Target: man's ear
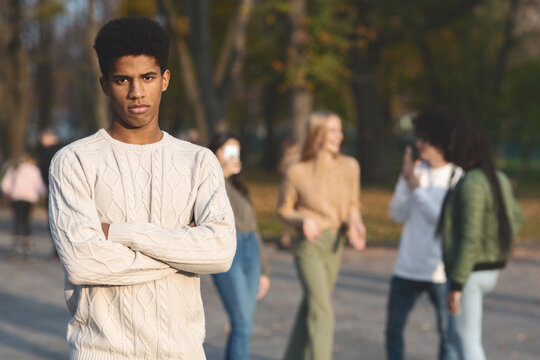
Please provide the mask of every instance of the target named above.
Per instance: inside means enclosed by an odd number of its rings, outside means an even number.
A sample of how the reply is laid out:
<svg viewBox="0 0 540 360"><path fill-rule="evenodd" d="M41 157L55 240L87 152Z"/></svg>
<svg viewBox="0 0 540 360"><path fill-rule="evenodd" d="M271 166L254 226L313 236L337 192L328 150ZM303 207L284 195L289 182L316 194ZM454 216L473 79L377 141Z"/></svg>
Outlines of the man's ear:
<svg viewBox="0 0 540 360"><path fill-rule="evenodd" d="M164 71L162 75L162 92L166 91L168 87L170 79L170 72L168 69Z"/></svg>
<svg viewBox="0 0 540 360"><path fill-rule="evenodd" d="M109 88L108 85L109 85L107 79L104 78L106 77L101 76L99 79L102 91L106 96L110 95L108 93Z"/></svg>

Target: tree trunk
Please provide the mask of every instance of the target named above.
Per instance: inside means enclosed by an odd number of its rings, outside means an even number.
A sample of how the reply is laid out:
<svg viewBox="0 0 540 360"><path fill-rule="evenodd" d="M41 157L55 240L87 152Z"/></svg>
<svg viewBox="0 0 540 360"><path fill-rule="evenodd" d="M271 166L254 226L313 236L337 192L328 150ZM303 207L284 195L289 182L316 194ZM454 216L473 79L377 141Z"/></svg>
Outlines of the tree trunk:
<svg viewBox="0 0 540 360"><path fill-rule="evenodd" d="M38 130L42 130L50 126L52 122L52 113L54 100L53 71L53 59L54 23L54 17L47 11L43 11L38 21L39 31L39 38L36 71L36 79L38 94ZM51 6L50 0L39 0L39 5L43 10Z"/></svg>
<svg viewBox="0 0 540 360"><path fill-rule="evenodd" d="M307 61L303 50L308 38L308 34L304 27L307 17L306 0L290 0L291 10L290 14L292 27L290 47L289 52L288 67L293 73L294 80L290 90L291 108L291 115L293 126L293 137L295 142L299 144L303 143L305 136L307 118L312 110L313 98L306 76L305 69Z"/></svg>
<svg viewBox="0 0 540 360"><path fill-rule="evenodd" d="M275 123L276 123L279 105L279 96L276 89L277 85L276 83L268 84L263 92L264 100L263 113L266 131L266 135L264 153L264 165L265 169L276 169L279 160L280 150L276 140L275 131Z"/></svg>
<svg viewBox="0 0 540 360"><path fill-rule="evenodd" d="M106 128L110 126L110 113L108 100L102 90L98 80L101 76L101 73L98 60L93 48L95 37L98 31L98 25L95 18L94 7L94 0L88 0L88 12L87 16L88 22L87 43L87 47L91 69L91 70L94 75L94 102L95 106L94 109L95 123L98 128Z"/></svg>
<svg viewBox="0 0 540 360"><path fill-rule="evenodd" d="M25 141L28 118L28 96L28 72L26 68L26 53L22 45L21 36L23 29L23 14L22 3L17 0L9 0L7 12L8 27L7 46L5 57L7 90L6 94L7 122L6 126L8 131L6 152L8 158L15 158L25 151Z"/></svg>
<svg viewBox="0 0 540 360"><path fill-rule="evenodd" d="M520 4L520 0L511 0L505 25L502 44L497 55L495 72L494 77L494 86L495 100L499 96L507 66L510 51L515 42L514 36L513 35L515 26L516 16Z"/></svg>
<svg viewBox="0 0 540 360"><path fill-rule="evenodd" d="M431 99L436 103L442 100L442 86L438 77L439 71L441 71L437 69L438 64L434 61L431 50L424 35L422 33L417 39L416 44L420 51L421 58L426 72L429 83L430 95Z"/></svg>
<svg viewBox="0 0 540 360"><path fill-rule="evenodd" d="M241 74L246 53L247 26L250 18L253 6L253 0L241 0L236 13L230 23L215 71L213 82L219 105L217 121L218 121L217 128L224 127L223 124L226 120L232 98L239 86Z"/></svg>
<svg viewBox="0 0 540 360"><path fill-rule="evenodd" d="M188 3L188 16L190 20L190 38L193 51L197 66L196 70L198 75L202 98L204 106L210 135L217 131L225 130L216 128L218 120L217 103L213 85L213 74L211 56L209 13L209 7L208 0L190 0Z"/></svg>
<svg viewBox="0 0 540 360"><path fill-rule="evenodd" d="M167 18L167 25L172 36L173 46L179 57L179 66L181 73L182 80L188 101L193 110L196 124L199 132L202 145L208 145L209 141L209 134L208 123L199 85L197 80L196 73L191 54L181 31L175 7L171 0L161 0L164 11Z"/></svg>
<svg viewBox="0 0 540 360"><path fill-rule="evenodd" d="M376 77L368 59L363 59L356 54L353 58L353 69L354 73L351 86L354 94L356 111L357 115L358 147L358 156L362 169L362 180L369 183L378 183L386 181L389 170L389 165L388 158L385 147L385 116L388 112L384 110L383 104L378 93Z"/></svg>

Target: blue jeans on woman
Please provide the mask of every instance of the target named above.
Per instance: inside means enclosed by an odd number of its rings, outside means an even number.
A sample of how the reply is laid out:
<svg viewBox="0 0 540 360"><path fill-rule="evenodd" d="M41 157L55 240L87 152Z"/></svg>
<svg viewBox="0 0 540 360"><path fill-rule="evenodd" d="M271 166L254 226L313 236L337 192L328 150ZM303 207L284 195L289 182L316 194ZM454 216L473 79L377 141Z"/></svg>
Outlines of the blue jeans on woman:
<svg viewBox="0 0 540 360"><path fill-rule="evenodd" d="M231 267L229 271L225 273L217 274L212 275L216 287L220 295L230 320L231 328L227 343L225 359L230 360L249 360L249 349L253 318L257 301L256 297L259 285L259 279L261 275L261 266L259 256L259 246L257 236L255 232L237 232L237 247L235 256Z"/></svg>
<svg viewBox="0 0 540 360"><path fill-rule="evenodd" d="M475 271L471 273L463 289L461 299L461 313L450 316L450 335L455 347L457 354L459 360L485 360L486 358L482 344L482 329L483 299L484 295L495 288L499 274L499 270L486 270L482 271Z"/></svg>
<svg viewBox="0 0 540 360"><path fill-rule="evenodd" d="M439 349L438 360L444 360L451 359L451 353L448 329L448 316L446 296L447 296L447 285L444 283L440 284L431 282L411 280L399 277L394 275L392 278L387 313L386 336L386 351L388 360L402 360L404 357L404 338L403 334L407 319L417 299L424 291L427 292L429 298L435 309L437 328L439 335Z"/></svg>

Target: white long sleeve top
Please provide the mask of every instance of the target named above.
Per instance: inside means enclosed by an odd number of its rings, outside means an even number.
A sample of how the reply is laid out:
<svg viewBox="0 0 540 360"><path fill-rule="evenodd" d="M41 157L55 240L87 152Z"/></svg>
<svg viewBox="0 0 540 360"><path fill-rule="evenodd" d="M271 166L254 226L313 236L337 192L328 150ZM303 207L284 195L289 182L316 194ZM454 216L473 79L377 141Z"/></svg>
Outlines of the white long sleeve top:
<svg viewBox="0 0 540 360"><path fill-rule="evenodd" d="M398 255L393 271L395 275L406 279L439 283L444 283L446 279L442 257L442 246L440 236L436 236L436 229L443 201L449 186L454 185L462 175L462 170L450 163L438 168L430 168L427 164L423 163L415 168L414 173L419 179L419 186L411 191L405 179L400 174L389 208L390 217L397 223L404 223L399 245Z"/></svg>
<svg viewBox="0 0 540 360"><path fill-rule="evenodd" d="M95 134L66 146L55 155L50 168L50 218L52 234L65 272L65 297L71 315L67 335L71 359L181 359L196 360L205 358L202 345L205 334L204 315L198 273L222 273L230 268L236 249L234 218L226 193L221 166L209 150L174 138L164 132L161 141L145 145L126 144L112 138L102 129ZM111 224L106 239L101 223ZM196 223L195 227L187 226L193 218Z"/></svg>

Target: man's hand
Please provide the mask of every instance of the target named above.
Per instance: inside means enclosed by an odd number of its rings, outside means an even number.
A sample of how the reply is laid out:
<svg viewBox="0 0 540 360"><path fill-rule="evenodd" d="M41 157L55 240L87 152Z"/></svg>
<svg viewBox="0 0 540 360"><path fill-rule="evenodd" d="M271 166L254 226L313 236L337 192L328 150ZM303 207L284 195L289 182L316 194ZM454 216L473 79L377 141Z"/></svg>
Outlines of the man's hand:
<svg viewBox="0 0 540 360"><path fill-rule="evenodd" d="M450 291L447 297L447 302L450 313L455 314L459 314L461 311L461 307L460 300L462 295L462 291L452 290L454 291Z"/></svg>
<svg viewBox="0 0 540 360"><path fill-rule="evenodd" d="M303 222L303 233L307 240L313 243L317 240L316 239L320 237L320 231L317 224L314 220L310 218L306 218Z"/></svg>
<svg viewBox="0 0 540 360"><path fill-rule="evenodd" d="M101 224L103 233L104 233L106 239L108 239L108 235L110 224Z"/></svg>
<svg viewBox="0 0 540 360"><path fill-rule="evenodd" d="M364 224L360 221L355 221L350 223L349 224L349 241L352 247L356 250L361 250L365 249L366 245L366 229Z"/></svg>
<svg viewBox="0 0 540 360"><path fill-rule="evenodd" d="M403 157L402 172L403 175L408 184L410 189L413 190L419 186L419 179L415 176L414 171L416 164L413 160L412 155L412 150L411 146L407 146Z"/></svg>
<svg viewBox="0 0 540 360"><path fill-rule="evenodd" d="M265 275L261 275L260 278L259 283L259 287L258 292L256 297L258 301L259 300L262 299L267 293L270 287L270 281L269 277Z"/></svg>

